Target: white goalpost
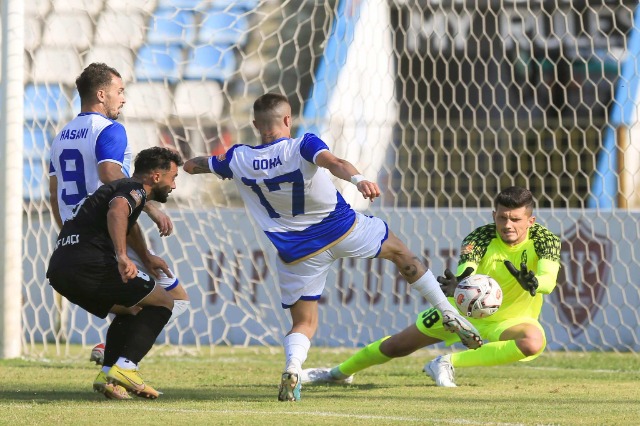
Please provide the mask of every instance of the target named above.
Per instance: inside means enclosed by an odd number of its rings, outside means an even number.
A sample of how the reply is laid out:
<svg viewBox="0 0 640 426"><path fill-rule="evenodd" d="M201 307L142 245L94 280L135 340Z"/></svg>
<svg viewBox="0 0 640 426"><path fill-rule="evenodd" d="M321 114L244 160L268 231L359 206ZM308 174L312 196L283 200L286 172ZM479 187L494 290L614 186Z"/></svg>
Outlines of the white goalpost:
<svg viewBox="0 0 640 426"><path fill-rule="evenodd" d="M22 144L24 55L23 50L23 2L15 0L2 0L1 4L2 16L2 44L0 92L0 117L2 117L0 144L0 300L0 358L12 358L20 356L22 339L20 295L22 291L22 225L23 219L22 196Z"/></svg>
<svg viewBox="0 0 640 426"><path fill-rule="evenodd" d="M373 204L363 203L350 186L336 181L354 208L381 217L438 274L456 265L462 238L476 227L491 221L492 200L500 189L513 185L527 186L536 196L536 219L562 238L562 266L557 289L546 298L542 316L550 350L640 352L640 277L638 169L636 133L640 58L640 20L637 2L622 0L487 1L447 0L35 0L26 2L2 0L2 125L0 209L0 289L0 357L42 356L50 350L68 355L70 344L93 345L103 339L108 324L55 297L44 276L57 231L51 217L48 195L48 148L56 132L80 110L74 80L90 62L106 62L122 73L127 101L121 117L134 152L155 145L175 147L185 158L223 153L235 143L259 144L251 123L251 107L255 98L267 92L279 92L291 99L296 133L316 132L332 149L380 184L384 195ZM166 209L175 225L174 235L162 239L144 214L141 220L151 247L168 262L190 295L192 309L165 330L160 338L165 345L212 348L218 345L278 345L290 321L282 307L275 275L275 250L246 214L233 184L212 177L181 174ZM320 303L321 324L313 345L358 346L405 328L427 305L412 294L391 263L347 260L336 262Z"/></svg>

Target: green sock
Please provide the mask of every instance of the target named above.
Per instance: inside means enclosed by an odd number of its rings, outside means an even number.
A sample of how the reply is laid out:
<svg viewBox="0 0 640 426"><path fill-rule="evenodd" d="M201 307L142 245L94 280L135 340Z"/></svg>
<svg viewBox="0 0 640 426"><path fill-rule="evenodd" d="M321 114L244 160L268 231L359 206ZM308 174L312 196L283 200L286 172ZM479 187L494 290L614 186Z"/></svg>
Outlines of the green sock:
<svg viewBox="0 0 640 426"><path fill-rule="evenodd" d="M388 362L391 358L381 353L380 348L381 343L391 336L387 336L370 344L359 351L338 366L331 369L331 374L336 378L345 378L362 370L372 366L382 364Z"/></svg>
<svg viewBox="0 0 640 426"><path fill-rule="evenodd" d="M515 362L527 358L517 346L513 339L508 341L500 341L487 343L478 349L474 350L468 350L452 354L451 358L452 366L457 367L492 366L506 364Z"/></svg>

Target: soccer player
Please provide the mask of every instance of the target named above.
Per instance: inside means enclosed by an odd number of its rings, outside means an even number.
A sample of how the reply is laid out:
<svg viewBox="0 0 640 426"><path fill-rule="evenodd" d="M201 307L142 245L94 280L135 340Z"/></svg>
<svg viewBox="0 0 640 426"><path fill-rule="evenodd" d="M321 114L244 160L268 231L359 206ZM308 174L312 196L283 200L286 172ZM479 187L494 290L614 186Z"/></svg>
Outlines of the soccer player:
<svg viewBox="0 0 640 426"><path fill-rule="evenodd" d="M103 320L109 312L117 313L107 331L106 348L115 354L116 361L105 376L102 392L110 399L131 399L127 391L149 398L157 398L160 393L144 382L138 371L138 364L151 348L171 316L174 302L170 295L147 274L139 270L127 255L127 238L133 244L145 244L137 220L148 199L165 203L171 191L176 188L175 179L182 161L177 153L165 148L156 147L142 150L136 158L134 177L117 180L103 186L77 204L68 220L64 222L47 269L47 277L51 286L70 301ZM167 265L160 257L150 255L145 261L150 270L162 269L167 275L171 275ZM134 307L141 307L134 316L129 310Z"/></svg>
<svg viewBox="0 0 640 426"><path fill-rule="evenodd" d="M449 269L438 280L444 293L452 297L459 281L474 273L492 276L500 285L503 292L503 301L499 310L492 316L480 319L470 319L471 323L490 341L477 350L460 352L439 356L424 366L423 371L433 378L437 386L456 387L454 376L454 367L494 366L520 361L531 361L542 353L546 345L545 333L538 320L543 302L543 294L548 294L555 288L560 264L560 239L542 225L536 223L533 214L534 199L530 191L520 187L509 187L498 194L494 202L493 222L476 229L463 239L456 277ZM385 337L367 346L339 365L333 368L317 368L303 370L302 383L351 383L353 374L371 366L382 364L394 358L406 356L421 348L443 341L450 346L457 339L445 332L443 325L435 309L429 309L418 315L416 322L397 334Z"/></svg>
<svg viewBox="0 0 640 426"><path fill-rule="evenodd" d="M291 138L292 119L290 105L286 97L278 94L265 94L256 100L253 107L254 125L260 134L262 146L236 145L223 154L213 157L197 157L187 161L183 169L190 174L214 173L223 179L234 179L247 209L277 249L276 263L283 308L291 310L292 326L283 341L286 360L277 398L282 401L296 401L300 399L300 374L310 346L310 340L318 326L318 301L323 291L330 266L336 259L345 257L364 258L380 257L394 262L405 279L442 313L444 328L449 332L455 332L466 346L476 348L483 344L479 334L464 317L460 316L442 292L435 277L396 236L381 219L357 213L347 204L326 173L319 168L324 168L334 175L355 185L364 198L372 201L381 194L378 185L362 176L352 164L333 155L323 141L314 134L306 134L299 138Z"/></svg>
<svg viewBox="0 0 640 426"><path fill-rule="evenodd" d="M86 67L76 80L76 85L81 101L81 113L66 125L54 140L51 147L50 174L50 196L53 215L60 229L64 221L68 220L75 205L87 195L93 193L101 185L122 178L129 177L132 154L124 126L116 121L125 102L124 87L121 77L117 70L102 63L93 63ZM175 300L172 321L188 309L189 302L187 293L177 278L168 276L164 272L151 270L143 262L151 253L144 244L136 248L128 247L128 255L138 268L152 275L157 281ZM161 236L169 236L172 232L173 226L170 218L151 203L147 203L143 209L157 225ZM99 344L92 351L91 360L103 365L103 371L107 371L114 360L108 357L104 362L103 345Z"/></svg>

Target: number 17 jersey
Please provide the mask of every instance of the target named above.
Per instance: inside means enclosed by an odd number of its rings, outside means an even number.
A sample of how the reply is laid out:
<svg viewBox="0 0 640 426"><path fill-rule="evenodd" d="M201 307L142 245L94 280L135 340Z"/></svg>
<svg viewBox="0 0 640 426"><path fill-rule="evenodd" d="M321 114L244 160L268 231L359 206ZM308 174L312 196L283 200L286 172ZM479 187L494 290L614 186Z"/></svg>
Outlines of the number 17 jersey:
<svg viewBox="0 0 640 426"><path fill-rule="evenodd" d="M337 190L328 173L314 163L319 152L329 150L326 144L314 134L306 134L298 139L282 138L268 144L259 146L235 145L224 154L209 159L209 168L222 179L233 179L248 211L274 245L283 261L289 264L310 257L332 246L349 233L355 223L355 212Z"/></svg>

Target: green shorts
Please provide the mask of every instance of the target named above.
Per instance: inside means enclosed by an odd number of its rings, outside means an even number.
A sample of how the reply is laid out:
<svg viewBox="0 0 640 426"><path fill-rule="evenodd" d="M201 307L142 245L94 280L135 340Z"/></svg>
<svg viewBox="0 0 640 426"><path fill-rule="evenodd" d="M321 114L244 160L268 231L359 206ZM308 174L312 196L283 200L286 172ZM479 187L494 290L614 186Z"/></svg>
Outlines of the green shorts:
<svg viewBox="0 0 640 426"><path fill-rule="evenodd" d="M502 333L506 330L516 325L525 323L533 325L538 328L546 340L545 332L540 323L535 319L528 317L516 317L497 321L493 321L489 318L478 319L468 318L471 323L476 327L484 341L499 341ZM460 340L457 334L446 331L443 326L440 312L434 307L420 313L417 318L416 325L420 332L426 335L443 341L448 346ZM523 361L529 361L537 357L537 355L525 358Z"/></svg>

